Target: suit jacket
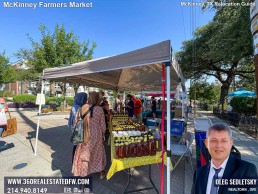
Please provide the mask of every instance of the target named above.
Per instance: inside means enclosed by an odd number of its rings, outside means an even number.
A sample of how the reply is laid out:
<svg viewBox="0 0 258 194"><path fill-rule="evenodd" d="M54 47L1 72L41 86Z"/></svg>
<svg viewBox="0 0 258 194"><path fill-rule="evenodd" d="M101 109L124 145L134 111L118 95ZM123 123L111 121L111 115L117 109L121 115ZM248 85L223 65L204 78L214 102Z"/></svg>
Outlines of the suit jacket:
<svg viewBox="0 0 258 194"><path fill-rule="evenodd" d="M230 156L226 165L222 179L223 178L233 179L250 178L256 178L257 180L257 170L255 165L245 161L237 158L233 156ZM197 170L195 171L194 176L192 188L192 194L206 194L206 190L207 186L210 167L210 163L206 165L201 167ZM218 194L239 194L248 193L257 194L258 192L258 188L256 189L257 191L248 192L238 191L229 191L228 187L229 188L235 188L231 186L221 186L223 185L219 186ZM240 186L238 187L240 188L242 187ZM245 186L241 186L243 187L247 187ZM253 188L256 186L252 187Z"/></svg>

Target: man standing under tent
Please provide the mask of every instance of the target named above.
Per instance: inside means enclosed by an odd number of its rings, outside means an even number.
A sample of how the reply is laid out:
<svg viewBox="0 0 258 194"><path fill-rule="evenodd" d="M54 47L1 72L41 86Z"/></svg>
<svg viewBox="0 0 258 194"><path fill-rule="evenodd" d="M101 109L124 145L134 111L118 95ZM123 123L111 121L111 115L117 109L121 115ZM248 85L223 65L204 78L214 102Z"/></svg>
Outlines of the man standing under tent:
<svg viewBox="0 0 258 194"><path fill-rule="evenodd" d="M157 103L156 105L156 100L154 96L151 97L152 101L151 106L152 113L154 120L156 117L156 107Z"/></svg>
<svg viewBox="0 0 258 194"><path fill-rule="evenodd" d="M134 115L134 102L131 94L128 94L127 97L128 102L126 106L126 109L128 113L128 116L132 119Z"/></svg>
<svg viewBox="0 0 258 194"><path fill-rule="evenodd" d="M161 98L159 98L158 103L158 109L161 110Z"/></svg>
<svg viewBox="0 0 258 194"><path fill-rule="evenodd" d="M141 100L134 95L132 95L132 97L134 101L134 114L136 118L137 122L143 123L142 122L142 104Z"/></svg>

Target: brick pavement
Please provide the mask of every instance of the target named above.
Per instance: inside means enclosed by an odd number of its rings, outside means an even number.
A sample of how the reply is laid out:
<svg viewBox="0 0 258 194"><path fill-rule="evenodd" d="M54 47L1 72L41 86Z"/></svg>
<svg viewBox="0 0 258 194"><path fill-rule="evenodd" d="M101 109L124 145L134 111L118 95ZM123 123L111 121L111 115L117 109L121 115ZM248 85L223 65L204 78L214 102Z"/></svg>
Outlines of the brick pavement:
<svg viewBox="0 0 258 194"><path fill-rule="evenodd" d="M38 146L38 155L34 156L33 151L35 143L35 134L37 119L37 111L16 111L11 113L18 120L18 133L12 136L2 139L7 142L13 142L15 147L0 153L0 160L5 162L0 167L0 171L5 173L0 175L0 184L3 185L3 176L19 175L36 176L71 176L72 145L69 141L71 133L67 126L67 122L68 114L48 115L41 116L41 121ZM192 181L192 171L189 163L181 163L174 172L171 177L171 193L176 194L190 193ZM120 193L122 192L127 181L127 177L125 172L118 172L109 181L105 180L100 180L98 174L93 175L93 193ZM243 159L257 163L258 158L255 150L258 144L257 141L236 130L233 133L236 147L241 151ZM148 166L136 167L129 189L137 189L151 185L148 180ZM152 166L152 178L159 191L159 169L156 164ZM221 122L221 121L208 112L198 111L197 116L209 117L214 122ZM10 170L14 165L21 162L28 162L28 166L17 171ZM192 120L192 115L189 116L188 129L193 132L194 128ZM153 189L142 193L156 193ZM110 151L108 145L107 147L107 155ZM0 187L0 193L3 193L2 187ZM109 158L108 165L110 165L110 158ZM192 151L195 151L194 146ZM193 160L194 162L195 153Z"/></svg>
<svg viewBox="0 0 258 194"><path fill-rule="evenodd" d="M15 135L4 138L3 140L7 142L14 142L15 147L0 154L0 158L8 156L5 161L6 168L0 170L2 171L4 176L18 175L37 176L43 175L48 176L52 175L59 176L71 176L71 169L72 165L71 161L72 157L72 148L73 146L69 141L71 133L67 126L67 122L68 114L48 115L41 116L40 121L40 126L38 148L38 155L34 156L33 152L35 143L37 116L37 111L16 111L11 112L12 116L17 118L18 126L18 131ZM108 181L106 180L100 180L98 174L93 175L93 193L121 193L123 190L127 182L127 175L124 171L117 173ZM150 186L148 179L148 169L146 165L141 167L137 167L131 180L131 184L129 185L129 189L137 189ZM171 179L171 192L179 194L184 193L184 165L180 164ZM152 178L159 191L159 169L155 163L152 167ZM23 161L28 162L28 166L12 173L10 173L7 169ZM156 193L153 189L142 193ZM3 185L3 176L0 176L0 184ZM110 153L109 146L107 146L107 154ZM110 165L110 160L108 156L108 165ZM13 163L8 163L9 160L13 160Z"/></svg>

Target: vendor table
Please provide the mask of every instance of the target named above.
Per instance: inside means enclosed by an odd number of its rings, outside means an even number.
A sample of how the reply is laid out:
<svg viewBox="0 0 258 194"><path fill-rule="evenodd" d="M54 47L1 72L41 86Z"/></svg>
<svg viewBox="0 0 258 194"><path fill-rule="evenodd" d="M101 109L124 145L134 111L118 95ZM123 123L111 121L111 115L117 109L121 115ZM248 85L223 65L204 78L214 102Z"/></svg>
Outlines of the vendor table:
<svg viewBox="0 0 258 194"><path fill-rule="evenodd" d="M157 192L158 194L158 191L153 182L151 178L151 164L160 163L162 162L161 156L161 152L157 152L155 156L146 156L130 158L119 159L115 159L114 156L114 143L112 135L111 136L111 159L112 163L110 168L107 174L107 180L111 178L116 172L127 169L128 179L127 185L126 186L124 190L124 193L128 193L140 191L144 190L155 189ZM149 179L153 187L150 187L137 190L127 191L126 190L130 183L130 176L131 178L130 168L137 167L137 166L141 166L144 165L149 165ZM166 158L167 160L166 153L164 155L164 162L166 165ZM170 167L172 170L172 163Z"/></svg>

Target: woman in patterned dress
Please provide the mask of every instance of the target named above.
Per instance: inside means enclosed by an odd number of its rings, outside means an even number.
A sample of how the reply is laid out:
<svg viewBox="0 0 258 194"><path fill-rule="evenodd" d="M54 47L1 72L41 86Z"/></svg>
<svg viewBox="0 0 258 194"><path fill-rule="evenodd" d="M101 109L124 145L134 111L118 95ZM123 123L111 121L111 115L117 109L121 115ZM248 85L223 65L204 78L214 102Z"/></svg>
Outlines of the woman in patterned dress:
<svg viewBox="0 0 258 194"><path fill-rule="evenodd" d="M106 157L104 145L106 125L105 124L105 119L103 109L99 106L97 106L100 100L100 96L98 92L89 92L88 103L82 107L82 114L86 113L87 110L93 105L94 105L93 111L85 116L84 121L84 126L89 127L90 131L90 141L87 143L82 143L77 146L74 158L72 171L75 176L79 176L84 177L93 173L101 172L101 177L99 178L104 178L105 175Z"/></svg>

